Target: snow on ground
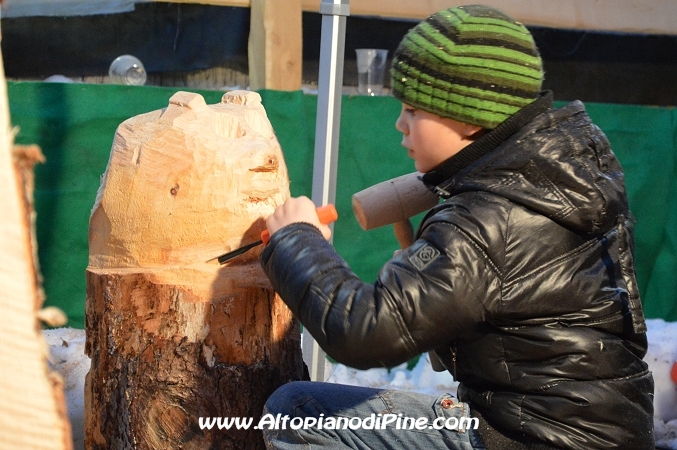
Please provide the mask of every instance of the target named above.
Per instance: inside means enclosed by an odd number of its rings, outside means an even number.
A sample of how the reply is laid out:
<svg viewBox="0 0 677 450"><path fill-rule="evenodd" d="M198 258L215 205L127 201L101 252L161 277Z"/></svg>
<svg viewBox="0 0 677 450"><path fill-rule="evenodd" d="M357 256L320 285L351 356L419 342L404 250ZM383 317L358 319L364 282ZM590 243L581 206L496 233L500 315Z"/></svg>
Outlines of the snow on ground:
<svg viewBox="0 0 677 450"><path fill-rule="evenodd" d="M85 340L85 334L84 330L69 328L52 329L43 331L43 335L50 351L50 356L49 360L51 368L59 373L63 379L64 392L71 426L74 445L74 450L80 450L84 448L84 389L85 377L90 367L90 358L84 354Z"/></svg>
<svg viewBox="0 0 677 450"><path fill-rule="evenodd" d="M654 375L655 385L655 427L657 448L677 450L677 385L670 379L670 372L677 359L677 322L668 322L658 319L647 320L649 347L645 359ZM74 450L84 449L84 380L90 365L89 359L84 353L85 335L84 330L62 328L53 330L45 330L43 334L50 350L50 362L53 368L61 374L64 379L64 389L73 432ZM352 369L340 364L327 364L330 382L345 384L404 390L433 394L449 392L455 395L457 384L447 372L434 372L431 367L427 355L423 355L411 370L407 370L407 364L391 369L374 369L363 371Z"/></svg>
<svg viewBox="0 0 677 450"><path fill-rule="evenodd" d="M666 322L660 319L651 319L646 321L648 329L647 336L649 345L647 354L644 358L653 374L655 384L654 397L654 419L657 448L677 449L677 382L673 382L670 375L673 365L677 363L677 322Z"/></svg>

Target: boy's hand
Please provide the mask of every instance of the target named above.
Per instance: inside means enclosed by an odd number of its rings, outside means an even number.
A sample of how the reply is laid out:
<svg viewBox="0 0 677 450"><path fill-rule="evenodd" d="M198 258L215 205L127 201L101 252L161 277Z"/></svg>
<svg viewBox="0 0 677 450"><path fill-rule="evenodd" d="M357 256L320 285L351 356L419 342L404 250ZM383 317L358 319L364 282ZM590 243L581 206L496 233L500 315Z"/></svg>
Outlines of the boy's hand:
<svg viewBox="0 0 677 450"><path fill-rule="evenodd" d="M331 237L331 230L328 226L321 223L318 217L315 204L308 198L303 196L296 198L290 198L282 205L277 208L274 213L266 219L266 224L271 236L278 230L292 223L303 222L316 226L327 240Z"/></svg>

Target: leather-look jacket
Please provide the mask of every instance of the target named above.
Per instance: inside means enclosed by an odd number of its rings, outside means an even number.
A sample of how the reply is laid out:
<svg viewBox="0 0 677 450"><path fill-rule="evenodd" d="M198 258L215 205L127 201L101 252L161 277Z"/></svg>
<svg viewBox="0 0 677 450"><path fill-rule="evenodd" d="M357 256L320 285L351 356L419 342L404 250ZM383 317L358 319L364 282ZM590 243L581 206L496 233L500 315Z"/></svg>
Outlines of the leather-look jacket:
<svg viewBox="0 0 677 450"><path fill-rule="evenodd" d="M580 101L553 110L551 92L544 95L422 178L424 182L444 199L423 218L415 243L388 261L373 284L361 282L312 224L295 223L275 232L262 254L262 264L275 289L330 357L358 369L397 365L431 349L459 382L459 396L492 428L516 441L576 449L653 449L653 378L642 358L646 351L646 329L634 273L632 225L621 167L602 132L591 121Z"/></svg>

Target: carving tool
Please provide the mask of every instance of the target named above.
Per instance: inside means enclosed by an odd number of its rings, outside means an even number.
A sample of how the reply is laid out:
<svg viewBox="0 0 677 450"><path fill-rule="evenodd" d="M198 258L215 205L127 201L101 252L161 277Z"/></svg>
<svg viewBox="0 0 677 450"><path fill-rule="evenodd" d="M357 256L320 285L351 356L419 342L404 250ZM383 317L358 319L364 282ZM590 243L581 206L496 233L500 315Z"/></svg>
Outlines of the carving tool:
<svg viewBox="0 0 677 450"><path fill-rule="evenodd" d="M243 254L252 248L268 242L270 238L270 232L266 229L261 232L261 239L259 240L243 246L235 250L209 260L207 262L213 261L214 259L218 260L219 264L223 264L232 259ZM325 224L325 225L334 222L339 217L333 204L329 204L316 209L320 223Z"/></svg>

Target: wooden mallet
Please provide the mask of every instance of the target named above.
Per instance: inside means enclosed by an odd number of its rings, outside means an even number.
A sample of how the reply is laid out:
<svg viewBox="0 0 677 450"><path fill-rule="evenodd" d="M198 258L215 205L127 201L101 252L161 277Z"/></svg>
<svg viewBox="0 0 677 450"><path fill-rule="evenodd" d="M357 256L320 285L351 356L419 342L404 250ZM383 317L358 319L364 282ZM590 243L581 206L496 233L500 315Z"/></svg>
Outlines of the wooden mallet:
<svg viewBox="0 0 677 450"><path fill-rule="evenodd" d="M402 249L413 244L413 229L409 218L429 209L438 204L438 197L426 187L420 179L421 173L415 172L376 184L353 195L352 200L353 210L359 224L366 231L386 225L393 224L396 237Z"/></svg>

